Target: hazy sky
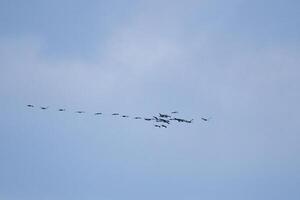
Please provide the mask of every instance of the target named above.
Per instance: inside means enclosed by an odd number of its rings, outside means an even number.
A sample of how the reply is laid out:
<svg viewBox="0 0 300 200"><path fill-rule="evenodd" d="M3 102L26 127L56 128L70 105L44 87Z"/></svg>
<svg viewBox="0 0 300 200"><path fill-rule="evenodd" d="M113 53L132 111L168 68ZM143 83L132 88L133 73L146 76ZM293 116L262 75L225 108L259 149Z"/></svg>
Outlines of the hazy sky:
<svg viewBox="0 0 300 200"><path fill-rule="evenodd" d="M300 196L300 130L299 126L300 98L300 0L227 0L191 0L183 1L159 0L145 1L131 0L91 1L75 0L0 0L0 101L1 105L0 126L0 200L113 200L126 199L165 200L220 200L298 200ZM174 124L166 129L155 129L151 123L127 119L113 118L109 113L118 112L132 116L151 116L159 112L168 113L177 109L183 118L195 119L193 124ZM29 109L25 105L49 106L49 110ZM200 120L201 116L213 118L207 124ZM75 115L74 110L87 110L85 115ZM93 111L107 113L101 117L92 116ZM57 108L66 108L68 112L58 113Z"/></svg>

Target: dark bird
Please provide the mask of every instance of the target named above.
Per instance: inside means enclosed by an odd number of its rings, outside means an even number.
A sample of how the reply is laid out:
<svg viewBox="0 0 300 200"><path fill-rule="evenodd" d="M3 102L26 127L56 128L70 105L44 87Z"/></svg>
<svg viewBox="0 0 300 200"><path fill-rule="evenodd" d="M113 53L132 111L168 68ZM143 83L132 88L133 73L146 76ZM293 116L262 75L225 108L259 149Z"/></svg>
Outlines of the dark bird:
<svg viewBox="0 0 300 200"><path fill-rule="evenodd" d="M153 125L156 126L154 127L161 128L161 126L159 125Z"/></svg>
<svg viewBox="0 0 300 200"><path fill-rule="evenodd" d="M98 112L93 115L101 115L103 113L100 112Z"/></svg>
<svg viewBox="0 0 300 200"><path fill-rule="evenodd" d="M193 119L189 120L184 120L184 122L188 123L192 123Z"/></svg>
<svg viewBox="0 0 300 200"><path fill-rule="evenodd" d="M144 120L149 121L153 120L150 118L144 118Z"/></svg>
<svg viewBox="0 0 300 200"><path fill-rule="evenodd" d="M177 111L173 111L172 114L177 114L179 112Z"/></svg>
<svg viewBox="0 0 300 200"><path fill-rule="evenodd" d="M66 111L66 109L59 109L58 111L62 112Z"/></svg>
<svg viewBox="0 0 300 200"><path fill-rule="evenodd" d="M75 113L81 114L85 113L85 111L76 111Z"/></svg>
<svg viewBox="0 0 300 200"><path fill-rule="evenodd" d="M45 110L49 108L50 107L39 107L43 110Z"/></svg>
<svg viewBox="0 0 300 200"><path fill-rule="evenodd" d="M141 117L136 117L133 119L141 119Z"/></svg>
<svg viewBox="0 0 300 200"><path fill-rule="evenodd" d="M166 128L168 127L165 125L161 125L161 127Z"/></svg>
<svg viewBox="0 0 300 200"><path fill-rule="evenodd" d="M179 122L184 122L186 120L178 118L174 118L171 120L175 120Z"/></svg>
<svg viewBox="0 0 300 200"><path fill-rule="evenodd" d="M119 115L119 113L114 113L111 115Z"/></svg>
<svg viewBox="0 0 300 200"><path fill-rule="evenodd" d="M166 114L163 114L159 113L159 116L163 118L169 118L172 117Z"/></svg>
<svg viewBox="0 0 300 200"><path fill-rule="evenodd" d="M123 118L128 118L130 116L126 115L122 115Z"/></svg>
<svg viewBox="0 0 300 200"><path fill-rule="evenodd" d="M170 122L171 121L164 119L160 118L156 121L159 122L161 122L169 124Z"/></svg>
<svg viewBox="0 0 300 200"><path fill-rule="evenodd" d="M202 120L207 122L208 120L209 122L210 118L201 118Z"/></svg>
<svg viewBox="0 0 300 200"><path fill-rule="evenodd" d="M35 105L28 104L27 107L29 107L33 108L34 106Z"/></svg>

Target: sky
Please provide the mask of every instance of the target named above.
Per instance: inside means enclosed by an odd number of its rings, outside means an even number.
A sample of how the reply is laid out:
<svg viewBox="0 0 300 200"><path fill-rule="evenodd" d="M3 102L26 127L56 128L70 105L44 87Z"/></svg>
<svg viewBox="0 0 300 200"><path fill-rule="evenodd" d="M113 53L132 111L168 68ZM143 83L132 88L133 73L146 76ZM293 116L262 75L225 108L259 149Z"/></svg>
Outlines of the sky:
<svg viewBox="0 0 300 200"><path fill-rule="evenodd" d="M300 48L300 2L295 0L227 0L189 0L185 1L155 0L150 1L128 0L89 0L52 0L0 0L0 102L2 106L0 118L0 199L7 200L109 200L126 199L220 200L279 200L283 199L296 200L300 199L300 145L299 113L300 109ZM194 120L192 124L173 123L166 129L157 129L149 122L111 117L111 113L118 112L132 116L152 116L158 113L169 113L177 109L180 117ZM49 106L48 110L26 108L27 103L38 106ZM75 115L75 110L86 110L84 115ZM212 117L208 123L203 122L200 117ZM103 116L95 117L93 112L104 112ZM66 113L57 112L58 108L66 108Z"/></svg>

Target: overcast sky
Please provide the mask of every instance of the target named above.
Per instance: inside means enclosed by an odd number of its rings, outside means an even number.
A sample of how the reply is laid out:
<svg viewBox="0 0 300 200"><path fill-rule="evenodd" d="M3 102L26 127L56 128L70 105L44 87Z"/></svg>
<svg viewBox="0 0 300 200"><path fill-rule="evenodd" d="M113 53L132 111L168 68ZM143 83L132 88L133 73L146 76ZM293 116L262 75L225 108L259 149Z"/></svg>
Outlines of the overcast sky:
<svg viewBox="0 0 300 200"><path fill-rule="evenodd" d="M280 200L284 199L295 200L300 199L300 130L299 126L300 98L300 1L292 0L197 0L178 1L164 0L141 1L135 0L88 1L78 0L0 0L0 101L1 105L0 126L0 199L7 200L136 200L140 199L177 200ZM173 123L166 129L155 128L151 122L112 117L110 113L119 112L126 115L151 117L159 112L168 113L175 110L179 111L178 117L195 120L192 124ZM49 110L29 109L27 105L49 106ZM75 110L86 110L85 115L75 115ZM208 123L202 122L201 117L212 117ZM93 112L104 112L103 116L93 116ZM57 112L58 108L66 108L66 113Z"/></svg>

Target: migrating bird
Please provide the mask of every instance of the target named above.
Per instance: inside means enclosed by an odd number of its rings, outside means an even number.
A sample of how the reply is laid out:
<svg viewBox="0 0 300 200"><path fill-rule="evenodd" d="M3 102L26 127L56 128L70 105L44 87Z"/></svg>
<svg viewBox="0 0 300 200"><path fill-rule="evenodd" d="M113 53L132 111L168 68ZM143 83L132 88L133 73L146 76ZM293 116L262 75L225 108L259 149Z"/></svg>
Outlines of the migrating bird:
<svg viewBox="0 0 300 200"><path fill-rule="evenodd" d="M118 115L119 115L119 113L114 113L111 115L115 115L113 116Z"/></svg>
<svg viewBox="0 0 300 200"><path fill-rule="evenodd" d="M171 122L169 120L165 120L165 119L160 118L156 121L159 122L161 122L169 124Z"/></svg>
<svg viewBox="0 0 300 200"><path fill-rule="evenodd" d="M101 115L103 113L100 112L98 112L93 115Z"/></svg>
<svg viewBox="0 0 300 200"><path fill-rule="evenodd" d="M183 119L178 118L174 118L170 120L175 120L179 122L185 122L185 120Z"/></svg>
<svg viewBox="0 0 300 200"><path fill-rule="evenodd" d="M150 118L144 118L144 120L149 121L153 120Z"/></svg>
<svg viewBox="0 0 300 200"><path fill-rule="evenodd" d="M128 118L130 116L126 115L122 115L123 118Z"/></svg>
<svg viewBox="0 0 300 200"><path fill-rule="evenodd" d="M161 127L166 128L168 127L165 125L161 125Z"/></svg>
<svg viewBox="0 0 300 200"><path fill-rule="evenodd" d="M206 122L210 120L210 118L202 118L204 117L200 118L204 121L206 121Z"/></svg>
<svg viewBox="0 0 300 200"><path fill-rule="evenodd" d="M188 123L192 123L193 119L189 120L184 120L184 122Z"/></svg>
<svg viewBox="0 0 300 200"><path fill-rule="evenodd" d="M28 104L27 107L29 107L33 108L34 106L35 105Z"/></svg>
<svg viewBox="0 0 300 200"><path fill-rule="evenodd" d="M59 109L58 111L62 112L66 111L66 109Z"/></svg>
<svg viewBox="0 0 300 200"><path fill-rule="evenodd" d="M163 114L159 113L159 116L163 118L169 118L172 117L166 114Z"/></svg>
<svg viewBox="0 0 300 200"><path fill-rule="evenodd" d="M76 113L81 114L85 113L85 111L76 111Z"/></svg>
<svg viewBox="0 0 300 200"><path fill-rule="evenodd" d="M153 125L156 126L154 127L161 128L161 126L159 125Z"/></svg>
<svg viewBox="0 0 300 200"><path fill-rule="evenodd" d="M136 117L133 119L141 119L141 117Z"/></svg>
<svg viewBox="0 0 300 200"><path fill-rule="evenodd" d="M49 108L50 107L39 107L43 110L45 110Z"/></svg>
<svg viewBox="0 0 300 200"><path fill-rule="evenodd" d="M172 114L177 114L179 112L177 111L173 111Z"/></svg>

